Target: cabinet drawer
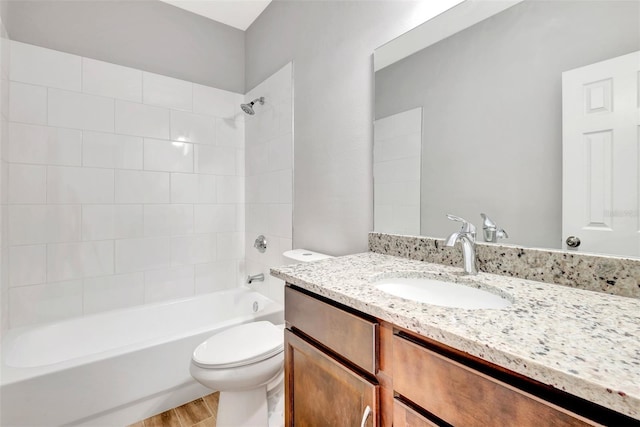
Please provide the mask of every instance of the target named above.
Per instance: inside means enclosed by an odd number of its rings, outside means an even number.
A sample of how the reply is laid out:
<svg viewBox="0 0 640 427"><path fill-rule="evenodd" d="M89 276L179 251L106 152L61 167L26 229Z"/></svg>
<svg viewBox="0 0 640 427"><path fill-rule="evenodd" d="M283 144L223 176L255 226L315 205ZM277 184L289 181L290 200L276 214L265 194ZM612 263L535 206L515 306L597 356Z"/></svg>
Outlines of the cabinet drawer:
<svg viewBox="0 0 640 427"><path fill-rule="evenodd" d="M414 427L438 427L438 425L432 422L397 399L394 399L393 412L393 420L395 426Z"/></svg>
<svg viewBox="0 0 640 427"><path fill-rule="evenodd" d="M290 287L285 287L285 319L290 326L297 329L366 371L375 375L377 368L377 323L362 318L307 295Z"/></svg>
<svg viewBox="0 0 640 427"><path fill-rule="evenodd" d="M452 425L469 427L495 425L524 427L529 426L539 427L540 423L556 426L592 426L599 425L582 417L472 369L401 337L394 335L393 346L393 375L394 391L420 406L430 413Z"/></svg>

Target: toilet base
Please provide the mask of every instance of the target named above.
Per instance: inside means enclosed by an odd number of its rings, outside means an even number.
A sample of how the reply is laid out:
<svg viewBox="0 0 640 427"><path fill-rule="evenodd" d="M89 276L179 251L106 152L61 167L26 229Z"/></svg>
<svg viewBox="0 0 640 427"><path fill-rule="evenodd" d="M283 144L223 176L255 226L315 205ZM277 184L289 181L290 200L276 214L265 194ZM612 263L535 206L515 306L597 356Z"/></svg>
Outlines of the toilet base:
<svg viewBox="0 0 640 427"><path fill-rule="evenodd" d="M219 427L268 427L268 421L267 389L265 385L256 389L245 391L236 392L232 391L221 391L220 394L216 426Z"/></svg>

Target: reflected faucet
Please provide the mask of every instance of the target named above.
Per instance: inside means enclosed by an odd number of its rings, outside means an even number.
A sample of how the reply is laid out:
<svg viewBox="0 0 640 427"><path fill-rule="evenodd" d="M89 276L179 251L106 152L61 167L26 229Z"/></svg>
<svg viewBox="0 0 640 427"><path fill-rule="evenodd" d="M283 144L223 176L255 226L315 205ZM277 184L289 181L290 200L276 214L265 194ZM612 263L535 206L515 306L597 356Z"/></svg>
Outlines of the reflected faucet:
<svg viewBox="0 0 640 427"><path fill-rule="evenodd" d="M504 229L498 228L497 224L493 221L485 214L481 212L481 216L483 219L483 231L484 241L489 242L496 243L498 239L503 238L507 238L509 237L507 233Z"/></svg>
<svg viewBox="0 0 640 427"><path fill-rule="evenodd" d="M474 275L478 273L476 265L475 243L476 233L476 227L472 224L464 219L447 213L447 218L454 221L462 222L462 227L460 231L452 233L446 240L445 246L452 247L459 241L461 242L462 246L464 268L465 274Z"/></svg>

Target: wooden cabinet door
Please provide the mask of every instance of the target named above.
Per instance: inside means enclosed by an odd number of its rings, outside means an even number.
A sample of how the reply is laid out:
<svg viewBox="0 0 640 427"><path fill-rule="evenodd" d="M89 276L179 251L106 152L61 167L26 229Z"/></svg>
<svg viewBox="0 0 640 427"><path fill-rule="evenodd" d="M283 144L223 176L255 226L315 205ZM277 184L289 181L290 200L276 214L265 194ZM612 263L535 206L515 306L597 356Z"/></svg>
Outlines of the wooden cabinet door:
<svg viewBox="0 0 640 427"><path fill-rule="evenodd" d="M285 425L299 427L312 426L343 427L357 427L361 426L378 427L378 386L297 336L289 330L285 330L285 393L286 397L285 418ZM363 425L362 420L368 406L371 411Z"/></svg>

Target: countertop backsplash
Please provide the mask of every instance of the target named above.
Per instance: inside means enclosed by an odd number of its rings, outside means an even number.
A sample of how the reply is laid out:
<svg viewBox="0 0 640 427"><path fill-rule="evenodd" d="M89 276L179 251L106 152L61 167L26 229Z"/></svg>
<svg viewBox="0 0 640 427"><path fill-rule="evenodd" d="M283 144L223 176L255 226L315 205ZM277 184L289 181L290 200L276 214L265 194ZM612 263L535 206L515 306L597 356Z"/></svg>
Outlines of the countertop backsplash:
<svg viewBox="0 0 640 427"><path fill-rule="evenodd" d="M581 289L634 298L640 298L640 259L627 258L614 256L575 253L558 250L528 248L511 245L493 244L478 242L476 248L478 270L483 272L561 285ZM444 240L430 237L397 235L371 232L369 236L369 251L377 253L440 264L462 267L462 252L458 244L455 248L444 247Z"/></svg>

